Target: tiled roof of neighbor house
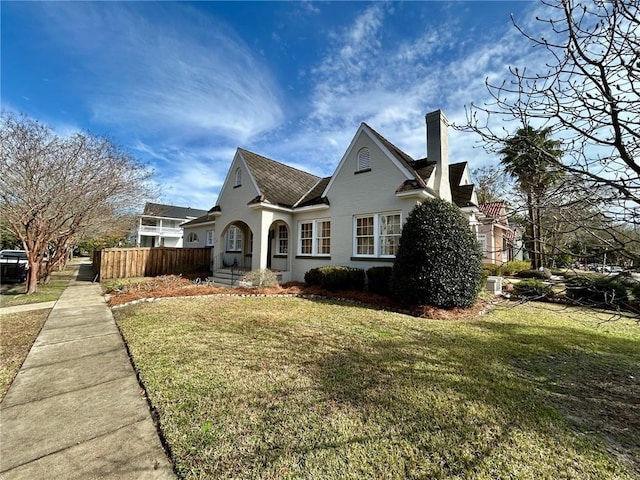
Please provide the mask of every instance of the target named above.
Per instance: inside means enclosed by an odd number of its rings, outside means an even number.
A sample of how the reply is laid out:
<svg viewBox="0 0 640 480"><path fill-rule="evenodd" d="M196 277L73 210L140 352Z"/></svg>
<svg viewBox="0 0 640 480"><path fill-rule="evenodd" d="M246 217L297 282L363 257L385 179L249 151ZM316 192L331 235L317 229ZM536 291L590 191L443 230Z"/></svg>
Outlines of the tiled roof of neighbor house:
<svg viewBox="0 0 640 480"><path fill-rule="evenodd" d="M300 200L296 207L301 207L325 203L328 204L329 202L327 198L321 196L332 177L326 177L319 180L315 186Z"/></svg>
<svg viewBox="0 0 640 480"><path fill-rule="evenodd" d="M506 215L506 205L504 201L495 201L493 202L484 203L477 206L481 212L490 217L498 217Z"/></svg>
<svg viewBox="0 0 640 480"><path fill-rule="evenodd" d="M243 149L238 149L246 163L257 185L260 195L250 203L266 202L287 207L292 207L316 185L320 179L316 176Z"/></svg>
<svg viewBox="0 0 640 480"><path fill-rule="evenodd" d="M179 219L196 218L201 216L207 213L206 210L195 209L188 207L184 207L153 203L149 202L145 204L143 215L158 217Z"/></svg>
<svg viewBox="0 0 640 480"><path fill-rule="evenodd" d="M187 226L193 226L215 221L215 218L210 217L207 213L205 215L181 224L182 227Z"/></svg>

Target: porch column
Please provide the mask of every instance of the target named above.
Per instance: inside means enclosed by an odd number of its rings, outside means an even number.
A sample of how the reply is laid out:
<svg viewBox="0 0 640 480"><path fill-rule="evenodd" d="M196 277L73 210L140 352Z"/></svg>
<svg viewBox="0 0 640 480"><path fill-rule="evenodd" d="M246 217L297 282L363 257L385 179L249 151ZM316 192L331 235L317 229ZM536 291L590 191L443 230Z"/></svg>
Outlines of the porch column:
<svg viewBox="0 0 640 480"><path fill-rule="evenodd" d="M268 250L269 234L270 222L266 221L263 214L259 226L253 230L255 231L254 239L254 248L252 260L252 270L259 270L267 268L267 260Z"/></svg>

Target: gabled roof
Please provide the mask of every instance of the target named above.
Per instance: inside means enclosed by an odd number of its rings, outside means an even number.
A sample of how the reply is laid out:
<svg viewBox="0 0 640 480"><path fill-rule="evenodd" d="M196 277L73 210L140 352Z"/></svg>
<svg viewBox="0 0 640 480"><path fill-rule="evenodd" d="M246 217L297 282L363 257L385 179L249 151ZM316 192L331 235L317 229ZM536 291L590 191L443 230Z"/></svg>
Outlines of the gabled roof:
<svg viewBox="0 0 640 480"><path fill-rule="evenodd" d="M390 142L367 124L363 123L396 159L413 175L417 185L417 188L426 188L425 180L421 176L414 167L417 161Z"/></svg>
<svg viewBox="0 0 640 480"><path fill-rule="evenodd" d="M239 148L238 150L245 162L259 190L259 195L251 203L265 202L286 207L292 207L302 198L307 195L310 191L321 179L314 175L286 165L255 153Z"/></svg>
<svg viewBox="0 0 640 480"><path fill-rule="evenodd" d="M147 202L142 215L157 217L180 219L197 218L207 213L206 210L194 209L190 207L184 207L154 203Z"/></svg>
<svg viewBox="0 0 640 480"><path fill-rule="evenodd" d="M458 162L460 163L450 164L449 167L449 177L451 185L459 186L466 167L467 167L467 162Z"/></svg>
<svg viewBox="0 0 640 480"><path fill-rule="evenodd" d="M215 219L210 217L207 213L205 215L181 224L182 227L188 226L192 226L209 223L215 223Z"/></svg>
<svg viewBox="0 0 640 480"><path fill-rule="evenodd" d="M474 185L471 184L467 185L458 185L456 186L452 184L451 187L452 200L454 204L461 208L466 207L475 206L472 200L472 197L474 189Z"/></svg>

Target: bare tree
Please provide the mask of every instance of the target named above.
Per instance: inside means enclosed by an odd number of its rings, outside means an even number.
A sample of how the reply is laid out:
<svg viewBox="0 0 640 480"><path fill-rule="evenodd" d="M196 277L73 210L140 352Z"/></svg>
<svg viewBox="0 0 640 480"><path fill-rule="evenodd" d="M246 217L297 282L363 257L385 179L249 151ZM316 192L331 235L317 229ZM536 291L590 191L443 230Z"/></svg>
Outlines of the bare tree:
<svg viewBox="0 0 640 480"><path fill-rule="evenodd" d="M506 138L514 133L495 126L494 117L540 128L548 128L554 137L562 140L565 155L557 165L574 178L580 179L579 185L584 186L584 196L591 198L597 193L600 212L613 224L625 223L638 225L640 221L640 0L611 1L541 0L549 14L535 19L546 29L545 36L536 36L527 32L514 21L517 30L536 47L544 49L546 62L538 71L532 71L527 67L509 67L510 78L498 84L486 83L492 100L483 105L472 104L467 109L467 125L460 128L480 133L487 150L498 153ZM576 224L582 220L575 217Z"/></svg>
<svg viewBox="0 0 640 480"><path fill-rule="evenodd" d="M27 294L37 292L39 264L50 251L50 264L55 265L67 256L69 251L85 234L100 225L108 225L114 215L140 206L151 194L148 184L150 173L130 155L116 147L110 140L85 133L77 133L64 138L55 134L51 128L26 117L3 112L0 131L0 216L20 241L27 253L30 266L26 289Z"/></svg>
<svg viewBox="0 0 640 480"><path fill-rule="evenodd" d="M508 186L504 171L497 167L492 166L490 167L480 167L472 170L471 173L473 184L474 184L478 202L481 204L497 201L504 200L506 194L508 190Z"/></svg>

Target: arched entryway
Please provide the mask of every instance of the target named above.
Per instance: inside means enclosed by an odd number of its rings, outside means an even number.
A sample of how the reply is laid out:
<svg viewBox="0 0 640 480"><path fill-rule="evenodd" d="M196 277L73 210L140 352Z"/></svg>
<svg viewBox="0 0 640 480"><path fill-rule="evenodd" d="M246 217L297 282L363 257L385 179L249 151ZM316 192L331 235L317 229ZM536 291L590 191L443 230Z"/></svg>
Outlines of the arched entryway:
<svg viewBox="0 0 640 480"><path fill-rule="evenodd" d="M250 227L243 221L230 222L223 231L220 240L221 246L216 263L218 268L230 268L246 270L250 270L251 268L253 249L253 233Z"/></svg>
<svg viewBox="0 0 640 480"><path fill-rule="evenodd" d="M276 220L269 226L269 235L267 253L267 268L276 271L285 271L289 270L289 253L291 250L291 232L287 223L281 220Z"/></svg>

